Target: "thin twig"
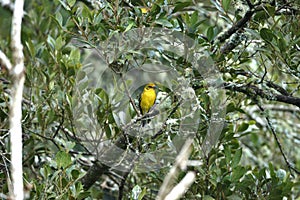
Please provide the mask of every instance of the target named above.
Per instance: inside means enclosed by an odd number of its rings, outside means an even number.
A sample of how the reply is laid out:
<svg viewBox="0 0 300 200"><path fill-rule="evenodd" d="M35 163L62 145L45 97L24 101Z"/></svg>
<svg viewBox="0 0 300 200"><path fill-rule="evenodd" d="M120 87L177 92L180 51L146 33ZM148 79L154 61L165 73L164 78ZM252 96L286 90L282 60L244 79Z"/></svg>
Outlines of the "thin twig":
<svg viewBox="0 0 300 200"><path fill-rule="evenodd" d="M64 110L62 110L62 114L61 121L57 127L57 128L53 136L51 137L54 138L56 137L63 126L64 120L65 119L64 114Z"/></svg>
<svg viewBox="0 0 300 200"><path fill-rule="evenodd" d="M140 111L137 107L132 97L129 92L127 85L122 75L121 74L121 79L125 89L125 91L130 101L130 102L132 105L138 116L141 116L141 112Z"/></svg>
<svg viewBox="0 0 300 200"><path fill-rule="evenodd" d="M182 99L181 101L179 101L169 114L167 117L167 118L163 124L161 129L155 134L150 138L154 139L156 138L163 133L163 131L167 125L167 122L170 117L174 114L181 104L182 103Z"/></svg>
<svg viewBox="0 0 300 200"><path fill-rule="evenodd" d="M157 110L153 109L155 105L151 108L152 110L147 113L144 115L142 115L138 117L134 118L127 124L122 127L122 130L126 132L129 128L130 127L137 123L138 122L145 119L146 120L154 118L155 116L159 114L159 112Z"/></svg>
<svg viewBox="0 0 300 200"><path fill-rule="evenodd" d="M263 83L265 78L267 74L268 73L267 68L264 61L262 63L264 70L263 76L262 76L260 81L257 83L259 84ZM259 55L263 61L262 55L261 52Z"/></svg>

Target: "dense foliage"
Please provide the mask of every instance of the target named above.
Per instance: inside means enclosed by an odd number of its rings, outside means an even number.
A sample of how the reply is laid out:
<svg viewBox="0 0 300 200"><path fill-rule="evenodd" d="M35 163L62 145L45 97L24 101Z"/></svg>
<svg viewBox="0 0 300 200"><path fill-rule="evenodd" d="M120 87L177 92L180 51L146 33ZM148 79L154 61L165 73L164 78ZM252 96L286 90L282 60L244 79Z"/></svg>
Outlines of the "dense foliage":
<svg viewBox="0 0 300 200"><path fill-rule="evenodd" d="M165 159L172 149L179 151L187 136L185 122L193 123L194 142L187 170L196 172L196 180L187 191L183 199L284 199L297 199L300 195L299 181L300 159L299 137L300 129L300 81L300 28L299 23L300 5L298 1L285 0L259 1L250 0L194 1L190 0L182 1L78 1L72 0L28 1L24 2L26 13L23 20L22 39L25 57L26 77L23 106L24 180L30 199L107 199L113 196L125 199L155 199L159 189L174 160L175 154L170 160ZM142 138L131 137L141 121L129 121L137 115L135 106L143 84L154 80L159 87L159 108L163 114L157 119L153 118L152 123L161 125L155 136ZM10 78L5 68L1 66L0 85L1 194L8 194L9 165L8 113ZM10 6L0 6L0 49L10 57L10 26L12 11ZM118 170L120 166L112 167L117 162L120 149L132 156L127 162L122 163L124 171ZM185 41L186 49L181 53L177 40ZM187 116L195 107L199 108L190 122ZM222 123L213 124L214 112L218 114ZM134 46L142 39L147 40L146 46ZM151 31L149 35L140 35L139 30ZM158 157L152 157L148 152L160 152ZM209 140L209 148L205 144L210 133L214 133ZM178 176L178 181L186 174L184 169ZM122 110L128 118L117 114ZM89 71L91 65L98 72ZM137 162L142 154L144 160ZM215 76L209 77L212 69ZM155 171L146 170L146 165ZM165 158L158 161L160 155ZM164 48L167 43L171 48ZM218 130L212 131L213 126Z"/></svg>

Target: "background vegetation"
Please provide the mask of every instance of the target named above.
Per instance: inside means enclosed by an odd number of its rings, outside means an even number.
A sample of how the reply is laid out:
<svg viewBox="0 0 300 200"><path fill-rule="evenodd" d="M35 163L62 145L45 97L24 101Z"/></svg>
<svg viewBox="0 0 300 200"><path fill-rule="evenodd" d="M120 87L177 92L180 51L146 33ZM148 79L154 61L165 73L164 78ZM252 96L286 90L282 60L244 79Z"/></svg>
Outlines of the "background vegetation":
<svg viewBox="0 0 300 200"><path fill-rule="evenodd" d="M108 41L117 33L122 34L135 28L156 27L179 32L188 36L197 43L196 46L204 50L207 57L220 72L223 80L222 88L226 91L226 109L225 124L214 148L207 154L203 153L202 143L206 135L212 104L207 84L197 69L183 58L163 51L160 57L153 57L147 52L129 52L108 61L109 67L116 75L125 74L129 69L141 67L131 63L144 59L145 64L150 60L155 60L176 71L189 85L196 95L202 108L201 120L190 157L197 164L188 164L188 170L196 172L196 179L182 199L299 199L300 194L299 185L300 153L299 143L300 123L300 99L299 95L300 61L300 5L298 1L282 0L263 1L243 0L203 1L199 2L190 0L182 1L72 1L25 1L26 14L23 19L22 40L24 47L26 74L25 90L23 107L24 179L30 199L154 199L171 165L152 172L137 172L133 165L130 173L116 171L101 162L101 156L91 154L88 137L79 132L72 111L77 100L74 94L74 88L77 72L85 66L87 49L100 49L103 42ZM116 120L112 111L114 100L100 88L95 88L99 105L95 118L102 128L104 135L101 139L111 140L122 149L140 149L141 145L127 136ZM0 190L2 194L8 194L8 185L10 160L8 134L8 107L10 91L10 76L2 66L0 74L0 121L1 153ZM9 57L11 6L0 6L0 49ZM169 148L169 138L179 134L176 122L150 141L146 141L151 150ZM170 118L181 119L176 107L177 97L176 92L162 85L160 92L171 93ZM186 171L181 171L178 177L178 181L185 175ZM152 51L159 52L159 46L154 46ZM97 58L92 57L90 62L97 62ZM126 82L130 86L135 82Z"/></svg>

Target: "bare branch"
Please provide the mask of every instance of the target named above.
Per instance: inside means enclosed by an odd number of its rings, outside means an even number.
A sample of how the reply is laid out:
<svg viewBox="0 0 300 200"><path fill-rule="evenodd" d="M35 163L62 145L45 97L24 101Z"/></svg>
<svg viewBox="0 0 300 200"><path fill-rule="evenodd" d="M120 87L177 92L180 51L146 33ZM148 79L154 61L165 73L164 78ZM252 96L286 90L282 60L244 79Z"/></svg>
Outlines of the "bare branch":
<svg viewBox="0 0 300 200"><path fill-rule="evenodd" d="M4 66L7 70L11 70L12 69L12 65L10 61L4 53L0 50L0 66Z"/></svg>
<svg viewBox="0 0 300 200"><path fill-rule="evenodd" d="M270 81L269 82L268 80L266 85L270 87L275 89L275 90L279 92L283 95L288 96L289 96L291 95L287 92L289 91L287 91L282 87Z"/></svg>
<svg viewBox="0 0 300 200"><path fill-rule="evenodd" d="M10 111L9 117L10 127L11 165L11 169L13 189L10 193L11 199L15 199L20 200L24 198L23 183L22 155L22 128L21 124L22 114L22 99L25 76L23 49L21 41L21 28L23 13L24 0L16 0L12 19L11 42L13 66L10 70L10 74L12 75L12 83L13 83L11 92Z"/></svg>
<svg viewBox="0 0 300 200"><path fill-rule="evenodd" d="M180 183L175 186L170 193L166 196L165 200L176 200L181 198L189 187L190 187L195 180L196 176L195 172L189 171L185 176L180 182Z"/></svg>
<svg viewBox="0 0 300 200"><path fill-rule="evenodd" d="M12 75L16 77L21 77L24 72L24 63L23 58L24 60L23 51L23 46L21 42L21 29L22 19L24 11L23 10L24 0L16 0L15 3L15 9L13 14L12 25L11 35L12 41L11 40L12 55L12 59L14 62L14 66L11 72Z"/></svg>
<svg viewBox="0 0 300 200"><path fill-rule="evenodd" d="M14 11L14 6L13 2L8 0L9 1L1 0L0 1L0 5L3 7L7 7L10 11Z"/></svg>
<svg viewBox="0 0 300 200"><path fill-rule="evenodd" d="M8 196L4 195L6 194L0 193L0 198L3 199L9 199Z"/></svg>
<svg viewBox="0 0 300 200"><path fill-rule="evenodd" d="M167 195L171 195L174 194L173 191L171 193L172 187L180 171L181 170L185 170L187 166L187 162L190 154L191 152L191 146L193 142L193 139L189 138L191 139L187 139L181 150L179 154L176 158L176 161L174 165L170 170L166 177L165 178L163 183L161 187L160 188L158 195L156 199L158 200L162 200L166 199ZM185 179L184 182L179 184L180 186L177 187L181 187L183 183L185 185L185 189L186 189L193 183L189 183L186 185ZM187 176L191 176L191 174ZM178 196L179 198L181 197L179 196Z"/></svg>

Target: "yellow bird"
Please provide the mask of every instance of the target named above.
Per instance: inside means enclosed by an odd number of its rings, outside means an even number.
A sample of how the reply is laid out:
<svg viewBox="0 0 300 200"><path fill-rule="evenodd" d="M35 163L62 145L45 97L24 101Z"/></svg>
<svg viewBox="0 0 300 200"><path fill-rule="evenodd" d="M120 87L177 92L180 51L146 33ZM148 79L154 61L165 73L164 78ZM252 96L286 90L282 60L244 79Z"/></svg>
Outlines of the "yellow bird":
<svg viewBox="0 0 300 200"><path fill-rule="evenodd" d="M153 83L148 83L144 88L143 92L142 92L139 100L139 104L140 110L142 115L144 115L149 112L149 111L154 104L156 99L156 91L154 90L158 87ZM146 124L147 120L143 120L142 122L142 126L144 126Z"/></svg>

